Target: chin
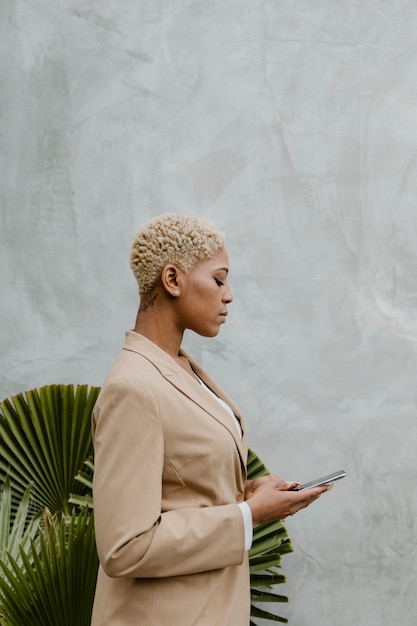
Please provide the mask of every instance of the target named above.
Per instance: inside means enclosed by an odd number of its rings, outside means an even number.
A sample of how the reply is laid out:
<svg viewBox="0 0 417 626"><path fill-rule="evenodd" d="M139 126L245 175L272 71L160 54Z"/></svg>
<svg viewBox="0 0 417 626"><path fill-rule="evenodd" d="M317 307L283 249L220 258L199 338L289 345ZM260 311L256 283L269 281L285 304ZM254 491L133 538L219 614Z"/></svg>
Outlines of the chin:
<svg viewBox="0 0 417 626"><path fill-rule="evenodd" d="M196 330L195 332L201 336L203 337L212 338L210 337L215 337L219 334L220 330L220 328L215 328L217 329L207 330Z"/></svg>

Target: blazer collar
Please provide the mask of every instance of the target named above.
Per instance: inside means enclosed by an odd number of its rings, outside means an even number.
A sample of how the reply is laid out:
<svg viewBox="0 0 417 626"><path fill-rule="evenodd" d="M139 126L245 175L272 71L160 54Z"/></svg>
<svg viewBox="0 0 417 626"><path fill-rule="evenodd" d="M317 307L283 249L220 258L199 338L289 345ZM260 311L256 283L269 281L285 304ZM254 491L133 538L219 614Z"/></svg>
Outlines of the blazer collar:
<svg viewBox="0 0 417 626"><path fill-rule="evenodd" d="M246 472L246 459L244 451L247 447L246 428L242 414L234 403L221 388L185 351L180 350L180 354L188 359L193 369L205 384L220 398L228 404L237 418L240 422L243 434L241 439L232 417L202 386L185 371L163 350L151 341L131 329L126 334L124 349L136 352L140 354L154 365L165 379L177 388L229 431L235 442L240 455L243 467Z"/></svg>

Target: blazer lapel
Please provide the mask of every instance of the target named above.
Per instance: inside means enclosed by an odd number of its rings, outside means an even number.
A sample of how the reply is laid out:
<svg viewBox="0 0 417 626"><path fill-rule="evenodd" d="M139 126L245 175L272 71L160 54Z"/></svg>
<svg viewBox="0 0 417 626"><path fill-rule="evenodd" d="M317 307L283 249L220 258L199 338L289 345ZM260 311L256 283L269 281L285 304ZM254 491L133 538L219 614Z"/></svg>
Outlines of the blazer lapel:
<svg viewBox="0 0 417 626"><path fill-rule="evenodd" d="M192 368L205 384L220 398L229 405L241 426L242 432L242 440L246 435L246 428L243 416L238 408L233 401L210 375L202 369L200 365L196 362L184 351L180 349L180 354L186 357L190 363ZM236 427L234 424L234 429L236 432Z"/></svg>
<svg viewBox="0 0 417 626"><path fill-rule="evenodd" d="M232 416L203 387L185 371L166 353L152 342L134 331L127 331L125 349L136 351L154 364L164 378L172 384L229 431L235 442L240 456L242 465L245 470L247 461L245 453L247 446L246 428L242 414L233 402L221 388L188 354L181 350L180 354L188 359L193 369L205 384L220 398L228 404L241 424L242 438L240 438Z"/></svg>

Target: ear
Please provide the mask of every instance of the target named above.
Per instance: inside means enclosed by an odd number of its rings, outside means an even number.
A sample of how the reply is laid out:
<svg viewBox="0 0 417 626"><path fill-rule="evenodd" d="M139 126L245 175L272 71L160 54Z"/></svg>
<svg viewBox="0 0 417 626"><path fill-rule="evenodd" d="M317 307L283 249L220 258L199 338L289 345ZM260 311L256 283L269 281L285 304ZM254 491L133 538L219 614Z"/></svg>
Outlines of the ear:
<svg viewBox="0 0 417 626"><path fill-rule="evenodd" d="M183 272L176 265L168 264L163 267L161 274L161 281L162 285L169 295L176 297L180 294L181 276Z"/></svg>

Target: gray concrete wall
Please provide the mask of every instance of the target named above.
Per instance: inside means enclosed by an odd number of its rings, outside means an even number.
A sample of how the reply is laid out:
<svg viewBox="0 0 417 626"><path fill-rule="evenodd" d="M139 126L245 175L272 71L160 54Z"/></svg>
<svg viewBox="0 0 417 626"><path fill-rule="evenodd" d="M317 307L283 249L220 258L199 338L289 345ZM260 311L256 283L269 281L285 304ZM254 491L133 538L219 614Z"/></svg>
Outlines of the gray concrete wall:
<svg viewBox="0 0 417 626"><path fill-rule="evenodd" d="M283 560L290 605L281 608L293 626L364 626L413 625L417 622L416 569L416 519L417 195L417 4L410 0L138 0L2 0L0 9L1 83L0 97L1 271L1 310L0 396L55 382L100 384L136 315L136 287L127 262L131 236L150 216L169 211L192 213L212 218L227 234L235 299L227 323L216 340L187 337L186 346L223 384L247 415L251 445L273 471L287 478L303 480L343 467L350 475L311 508L286 521L296 552Z"/></svg>

